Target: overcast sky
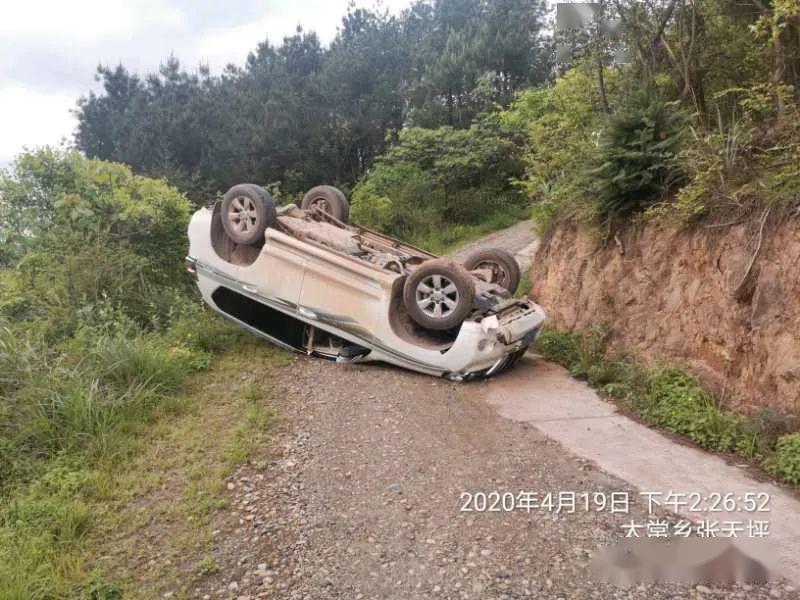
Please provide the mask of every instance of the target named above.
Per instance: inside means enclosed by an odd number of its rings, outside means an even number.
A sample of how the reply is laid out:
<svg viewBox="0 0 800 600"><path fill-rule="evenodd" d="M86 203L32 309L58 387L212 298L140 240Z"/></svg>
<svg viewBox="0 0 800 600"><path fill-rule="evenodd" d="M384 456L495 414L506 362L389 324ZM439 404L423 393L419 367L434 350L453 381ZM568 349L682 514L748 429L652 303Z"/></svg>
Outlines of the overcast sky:
<svg viewBox="0 0 800 600"><path fill-rule="evenodd" d="M301 24L308 30L316 31L325 45L331 41L350 0L0 0L0 167L6 166L23 148L57 143L64 138L70 139L76 123L70 112L79 96L97 87L94 77L96 64L123 64L131 70L142 73L157 69L161 61L172 53L188 68L193 69L202 62L217 72L229 62L241 65L249 52L264 38L277 43ZM381 5L395 13L411 4L411 0L382 0ZM355 0L357 6L375 6L375 0Z"/></svg>

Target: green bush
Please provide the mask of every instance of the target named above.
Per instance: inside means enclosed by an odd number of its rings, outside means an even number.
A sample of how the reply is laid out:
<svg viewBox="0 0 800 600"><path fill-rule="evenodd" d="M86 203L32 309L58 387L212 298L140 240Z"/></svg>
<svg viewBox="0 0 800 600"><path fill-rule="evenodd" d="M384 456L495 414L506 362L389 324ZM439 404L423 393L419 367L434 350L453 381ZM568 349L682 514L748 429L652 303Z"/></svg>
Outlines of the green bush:
<svg viewBox="0 0 800 600"><path fill-rule="evenodd" d="M800 432L783 436L777 442L774 456L767 460L767 465L769 470L786 481L795 485L800 485Z"/></svg>
<svg viewBox="0 0 800 600"><path fill-rule="evenodd" d="M662 102L643 96L610 117L602 133L595 167L591 172L599 204L599 213L603 218L624 217L643 210L666 195L680 181L681 176L676 166L675 158L681 143L681 117Z"/></svg>
<svg viewBox="0 0 800 600"><path fill-rule="evenodd" d="M43 360L44 345L41 340L37 340L32 333L23 331L18 328L12 328L9 323L0 321L0 397L10 393L19 388L34 377L39 366Z"/></svg>
<svg viewBox="0 0 800 600"><path fill-rule="evenodd" d="M550 329L545 329L540 335L536 343L536 349L545 359L556 363L568 369L579 363L582 343L581 334L574 332L563 332Z"/></svg>
<svg viewBox="0 0 800 600"><path fill-rule="evenodd" d="M511 180L522 174L518 135L511 129L502 125L496 117L490 115L484 117L467 129L460 130L445 126L437 129L409 128L401 132L397 144L381 157L371 171L360 180L353 193L352 220L357 223L414 241L422 240L447 231L453 239L458 236L458 228L479 225L499 214L518 214L526 200L511 184Z"/></svg>
<svg viewBox="0 0 800 600"><path fill-rule="evenodd" d="M201 353L212 354L218 354L229 348L242 339L250 338L250 334L217 315L204 305L198 302L184 302L178 308L171 313L171 321L165 335L172 344L181 346Z"/></svg>
<svg viewBox="0 0 800 600"><path fill-rule="evenodd" d="M687 436L702 447L720 452L734 452L745 442L742 425L743 419L728 412L720 410L711 394L702 389L694 378L674 366L655 371L650 377L648 395L642 414L648 422L672 432Z"/></svg>
<svg viewBox="0 0 800 600"><path fill-rule="evenodd" d="M153 317L153 299L161 296L165 288L174 289L187 280L182 273L182 259L185 251L186 227L189 217L189 202L183 195L163 182L134 175L123 165L85 159L76 153L45 149L19 156L9 173L0 173L0 238L10 250L4 254L4 262L16 269L5 271L0 279L3 299L0 303L0 314L19 320L39 321L41 328L51 340L68 337L76 330L79 309L88 310L101 303L109 303L146 325Z"/></svg>
<svg viewBox="0 0 800 600"><path fill-rule="evenodd" d="M604 345L604 336L601 329L596 329L585 333L577 332L563 332L547 329L540 334L537 343L537 351L541 353L543 357L568 369L572 375L579 379L590 380L600 385L605 383L601 369L605 352Z"/></svg>
<svg viewBox="0 0 800 600"><path fill-rule="evenodd" d="M185 197L162 182L133 175L126 166L84 159L76 153L45 149L20 156L9 173L0 174L0 239L8 250L2 255L8 266L0 268L0 445L2 449L0 494L31 478L52 459L62 454L101 457L112 454L126 435L156 411L170 409L189 374L209 365L210 357L236 341L238 332L213 315L188 292L189 281L182 270L189 206Z"/></svg>
<svg viewBox="0 0 800 600"><path fill-rule="evenodd" d="M114 335L104 335L97 339L89 360L93 362L93 371L100 374L103 380L122 390L127 390L134 386L138 388L146 387L150 393L157 395L173 394L180 389L187 375L191 372L204 369L208 364L210 357L208 353L178 345L171 345L162 337L141 335L134 337L125 333L119 333Z"/></svg>
<svg viewBox="0 0 800 600"><path fill-rule="evenodd" d="M368 177L359 182L353 191L351 219L356 223L406 239L412 235L426 229L429 223L438 221L435 206L443 204L442 191L438 189L430 176L424 172L420 166L404 162L399 162L375 167Z"/></svg>
<svg viewBox="0 0 800 600"><path fill-rule="evenodd" d="M602 101L597 90L594 70L582 66L571 69L550 86L525 90L500 117L503 126L520 131L525 137L523 156L524 174L516 180L516 185L533 203L533 215L540 233L544 234L554 219L578 218L587 221L594 220L597 210L591 180L587 175L587 165L592 163L597 152L597 136L603 125ZM605 72L608 95L612 103L616 102L622 77L618 71L609 69Z"/></svg>

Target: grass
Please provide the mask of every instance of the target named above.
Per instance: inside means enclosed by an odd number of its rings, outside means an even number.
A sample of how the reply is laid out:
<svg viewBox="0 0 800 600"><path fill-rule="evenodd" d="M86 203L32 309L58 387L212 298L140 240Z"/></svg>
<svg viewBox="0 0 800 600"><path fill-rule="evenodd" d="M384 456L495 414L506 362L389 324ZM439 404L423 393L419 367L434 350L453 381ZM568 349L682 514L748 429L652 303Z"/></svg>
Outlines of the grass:
<svg viewBox="0 0 800 600"><path fill-rule="evenodd" d="M417 237L411 236L407 241L416 246L438 255L447 254L461 246L496 231L510 227L522 220L530 218L529 211L524 208L511 208L496 212L486 217L481 223L472 225L462 224L447 226Z"/></svg>
<svg viewBox="0 0 800 600"><path fill-rule="evenodd" d="M517 290L514 295L515 298L519 298L525 295L530 295L532 292L533 282L532 284L530 269L522 271L519 284Z"/></svg>
<svg viewBox="0 0 800 600"><path fill-rule="evenodd" d="M129 490L124 498L119 498L115 518L108 522L109 532L114 532L110 539L95 550L94 555L113 557L107 569L130 591L135 590L145 598L169 591L180 597L188 595L191 581L215 571L210 549L213 514L226 506L224 479L239 465L254 458L268 440L277 420L272 400L279 391L272 379L276 369L287 362L288 353L258 342L238 346L219 358L209 371L200 375L193 381L180 417L158 426L120 485ZM154 535L158 536L160 548L144 550L142 543ZM247 357L248 371L259 375L241 376L243 355ZM147 566L155 558L156 566Z"/></svg>
<svg viewBox="0 0 800 600"><path fill-rule="evenodd" d="M225 503L223 478L262 449L277 419L271 400L277 392L272 376L289 355L241 334L219 320L194 312L163 333L86 330L56 349L49 350L17 328L0 331L0 354L7 376L0 386L0 600L78 597L105 599L124 597L154 597L164 589L186 596L190 581L214 570L207 554L211 539L210 520ZM220 354L212 366L212 353ZM150 542L158 534L158 545Z"/></svg>
<svg viewBox="0 0 800 600"><path fill-rule="evenodd" d="M544 331L537 342L537 348L544 358L562 365L578 378L585 380L603 394L651 425L685 437L701 447L712 451L736 454L757 464L783 481L795 485L800 484L800 433L793 433L796 423L794 418L765 409L759 414L747 417L725 409L712 394L703 388L696 379L675 365L648 367L634 359L610 356L606 349L604 331L599 329L587 332Z"/></svg>

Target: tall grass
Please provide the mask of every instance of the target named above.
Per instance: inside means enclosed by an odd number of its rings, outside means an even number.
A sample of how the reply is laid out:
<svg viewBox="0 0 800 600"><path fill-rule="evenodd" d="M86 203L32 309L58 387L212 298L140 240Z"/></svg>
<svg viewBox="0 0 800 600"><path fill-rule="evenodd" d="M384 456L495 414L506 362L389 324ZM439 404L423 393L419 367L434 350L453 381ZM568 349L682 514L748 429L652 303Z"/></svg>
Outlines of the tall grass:
<svg viewBox="0 0 800 600"><path fill-rule="evenodd" d="M512 206L490 214L478 224L463 224L441 225L424 229L416 235L409 236L408 242L435 254L445 254L464 244L477 239L489 233L510 227L529 217L528 209L516 206Z"/></svg>
<svg viewBox="0 0 800 600"><path fill-rule="evenodd" d="M213 351L221 351L239 335L203 308L187 299L182 313L173 316L171 325L161 331L147 330L115 317L107 323L77 323L74 336L51 345L27 323L0 325L0 510L0 600L79 596L74 584L91 580L98 589L107 588L87 573L80 544L99 516L92 500L109 494L99 476L102 469L122 469L136 444L137 435L154 417L176 409L188 375L208 366Z"/></svg>

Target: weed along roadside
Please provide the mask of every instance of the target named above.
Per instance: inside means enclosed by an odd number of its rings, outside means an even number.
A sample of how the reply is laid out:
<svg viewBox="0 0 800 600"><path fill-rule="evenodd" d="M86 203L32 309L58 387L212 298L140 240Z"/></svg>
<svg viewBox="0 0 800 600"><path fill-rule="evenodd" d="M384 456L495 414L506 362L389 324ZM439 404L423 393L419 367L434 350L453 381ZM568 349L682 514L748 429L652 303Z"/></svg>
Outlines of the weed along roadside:
<svg viewBox="0 0 800 600"><path fill-rule="evenodd" d="M176 417L156 427L153 435L147 438L141 451L131 463L132 467L118 482L127 491L126 498L116 504L116 514L95 542L93 566L105 569L108 579L135 596L150 597L169 591L190 597L193 586L218 570L213 553L215 523L220 512L229 509L229 492L224 482L242 465L247 464L263 471L268 463L271 436L280 421L275 399L280 392L281 368L288 363L286 352L240 341L220 356L209 370L192 378L182 400L183 408ZM243 353L250 357L255 371L243 376L240 369L240 357ZM153 547L148 540L159 540Z"/></svg>
<svg viewBox="0 0 800 600"><path fill-rule="evenodd" d="M210 554L213 515L227 506L224 478L245 461L263 461L265 445L278 418L271 400L279 390L273 380L287 360L284 352L238 340L235 333L220 324L204 325L194 320L192 328L211 327L214 334L231 336L228 348L219 350L212 367L186 377L183 383L146 410L105 416L99 412L110 407L84 407L95 412L96 426L62 433L82 437L80 444L62 450L52 458L41 457L36 464L18 465L16 479L6 479L0 550L4 598L59 597L87 594L94 598L154 597L163 589L186 590L190 584L212 570ZM242 376L238 358L242 352L250 356L259 373ZM149 374L141 371L137 375L147 381Z"/></svg>
<svg viewBox="0 0 800 600"><path fill-rule="evenodd" d="M76 154L45 151L22 159L13 178L2 179L4 201L24 200L25 186L35 186L50 200L29 236L12 248L27 258L17 269L0 269L0 479L0 598L115 597L138 589L145 598L169 579L187 585L210 541L209 519L225 502L222 476L260 452L275 421L271 399L280 389L271 379L286 360L284 352L257 345L205 309L195 299L180 266L189 204L183 195L159 181L134 176L125 166L86 160ZM54 200L82 190L81 208ZM250 355L253 370L242 371L237 356Z"/></svg>

